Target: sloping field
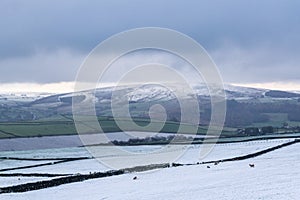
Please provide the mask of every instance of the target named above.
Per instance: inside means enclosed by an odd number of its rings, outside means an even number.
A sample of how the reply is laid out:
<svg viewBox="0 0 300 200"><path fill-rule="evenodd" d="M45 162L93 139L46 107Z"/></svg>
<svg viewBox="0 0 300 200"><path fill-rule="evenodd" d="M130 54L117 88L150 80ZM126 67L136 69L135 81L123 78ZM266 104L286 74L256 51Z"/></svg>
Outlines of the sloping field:
<svg viewBox="0 0 300 200"><path fill-rule="evenodd" d="M210 199L297 199L300 194L297 187L300 183L299 158L300 144L296 143L259 156L240 161L236 161L213 164L202 164L198 165L174 167L150 171L129 173L121 175L103 178L98 178L81 182L60 185L60 186L20 193L1 194L0 198L9 199L101 199ZM77 174L75 173L88 174L92 172L106 171L110 169L94 159L84 159L33 168L6 171L5 174L14 174L19 173L19 176L1 178L0 187L3 187L51 179L48 177L34 177L30 178L20 175L34 173L62 174L59 177L64 174ZM283 144L293 140L275 140L225 144L217 144L211 153L203 159L199 160L199 153L201 145L182 146L187 149L185 153L176 163L194 164L198 162L217 160L246 155ZM4 152L0 156L8 157L13 156L21 158L50 159L68 158L75 157L90 156L88 152L83 148L68 148L64 149L27 151L15 152ZM0 163L1 168L32 164L36 161L28 161L8 160L2 159ZM125 147L132 151L148 151L152 148L160 148L156 146ZM254 164L254 167L250 167L249 164ZM138 178L133 181L133 177ZM35 162L41 162L41 159Z"/></svg>

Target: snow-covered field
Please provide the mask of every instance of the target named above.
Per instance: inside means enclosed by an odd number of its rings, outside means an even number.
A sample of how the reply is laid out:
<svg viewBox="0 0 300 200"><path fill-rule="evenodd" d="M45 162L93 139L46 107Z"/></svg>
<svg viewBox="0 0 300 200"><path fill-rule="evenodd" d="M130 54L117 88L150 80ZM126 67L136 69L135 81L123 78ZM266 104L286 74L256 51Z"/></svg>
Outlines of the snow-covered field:
<svg viewBox="0 0 300 200"><path fill-rule="evenodd" d="M0 195L0 199L20 200L27 199L130 199L246 199L300 199L300 193L299 187L300 183L300 144L297 143L257 157L241 161L226 162L218 164L187 166L150 171L96 179L87 181L63 185L56 187L22 193L18 193L4 194ZM182 146L186 150L184 155L175 162L182 163L191 163L228 158L247 154L255 152L290 141L286 139L284 140L275 140L248 142L242 143L218 144L208 156L203 159L199 160L199 153L201 145ZM105 171L109 168L93 159L89 159L58 164L40 167L9 171L4 173L87 173L97 171ZM3 156L46 158L91 156L84 148L66 148L65 149L4 152L0 153ZM16 177L6 178L0 177L0 187L27 182L33 182L41 179L44 180L50 178L32 178ZM14 161L0 160L1 169L9 167L20 166L20 161ZM141 151L159 147L140 146L138 147L126 147L129 152ZM33 161L22 161L22 164L32 164ZM255 163L255 168L249 167L249 163ZM137 180L133 180L133 176L137 176Z"/></svg>

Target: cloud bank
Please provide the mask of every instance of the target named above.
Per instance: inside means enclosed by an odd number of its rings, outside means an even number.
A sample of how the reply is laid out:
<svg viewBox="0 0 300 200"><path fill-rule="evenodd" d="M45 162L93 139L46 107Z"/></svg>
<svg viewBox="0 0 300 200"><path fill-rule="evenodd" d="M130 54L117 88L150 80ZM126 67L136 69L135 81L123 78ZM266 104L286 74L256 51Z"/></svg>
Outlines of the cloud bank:
<svg viewBox="0 0 300 200"><path fill-rule="evenodd" d="M38 1L30 0L26 1L10 0L0 1L0 84L21 83L29 83L44 84L74 81L78 70L88 53L100 42L112 35L133 28L151 26L170 28L184 33L193 38L205 48L216 63L225 82L239 84L290 83L296 87L299 83L300 77L299 57L300 47L300 15L299 10L300 2L288 0L244 1L233 0L223 1L219 0L209 1L173 1L169 0L163 1L156 0L143 2L138 0L124 1L73 1L69 0L63 1L54 0Z"/></svg>

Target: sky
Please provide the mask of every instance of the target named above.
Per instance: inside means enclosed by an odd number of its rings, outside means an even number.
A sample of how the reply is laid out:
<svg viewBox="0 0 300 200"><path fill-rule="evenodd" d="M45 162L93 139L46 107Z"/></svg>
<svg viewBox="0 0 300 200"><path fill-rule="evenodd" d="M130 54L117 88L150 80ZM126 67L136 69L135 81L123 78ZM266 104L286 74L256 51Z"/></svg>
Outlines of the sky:
<svg viewBox="0 0 300 200"><path fill-rule="evenodd" d="M61 92L72 91L73 83L80 66L90 51L102 41L115 34L132 28L151 27L170 28L190 36L205 48L218 67L224 82L239 85L291 90L300 90L300 1L294 0L255 0L251 1L235 0L202 0L179 1L173 0L153 0L149 1L137 0L115 0L85 1L67 0L63 1L53 0L29 0L25 1L9 0L0 0L0 91L10 92L23 91Z"/></svg>

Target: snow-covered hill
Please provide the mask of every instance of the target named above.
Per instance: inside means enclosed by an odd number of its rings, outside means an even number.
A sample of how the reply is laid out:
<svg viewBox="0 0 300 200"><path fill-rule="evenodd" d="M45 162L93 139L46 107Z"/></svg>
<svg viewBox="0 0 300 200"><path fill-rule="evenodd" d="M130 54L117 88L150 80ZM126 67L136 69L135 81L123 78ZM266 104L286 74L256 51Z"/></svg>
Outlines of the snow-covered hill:
<svg viewBox="0 0 300 200"><path fill-rule="evenodd" d="M7 101L24 102L30 102L34 101L38 99L45 98L45 97L53 95L54 94L48 93L4 93L0 94L0 101L3 102Z"/></svg>
<svg viewBox="0 0 300 200"><path fill-rule="evenodd" d="M199 104L205 110L210 109L210 96L217 96L224 95L224 91L217 88L212 87L213 93L210 93L206 85L194 85L192 89L178 84L163 85L153 84L146 84L144 85L125 85L118 87L114 87L98 88L94 90L81 91L72 93L58 94L53 95L45 94L22 94L18 95L14 94L4 95L0 96L0 114L7 117L0 117L0 121L13 121L39 119L62 115L72 115L72 102L80 103L87 102L90 106L94 101L97 115L102 116L112 116L111 103L113 97L117 106L121 106L128 101L133 109L132 117L147 117L145 113L152 104L162 104L169 114L169 120L179 118L178 113L179 103L189 101L192 96L198 96ZM266 103L271 104L280 102L286 105L286 107L293 105L298 106L300 97L299 93L261 89L242 87L230 85L225 85L225 98L228 100L234 100L240 103ZM289 114L296 116L297 109L284 109L278 108L274 111L269 109L264 112L269 113L282 113ZM84 114L90 111L83 109L79 109L80 114ZM203 115L205 117L204 122L208 122L209 112ZM246 123L235 124L229 123L229 126L242 126ZM252 120L253 117L244 115L244 113L239 113ZM252 114L258 116L263 113ZM236 108L228 111L236 111ZM22 117L18 114L22 111ZM244 109L250 109L249 106ZM266 108L271 108L271 105ZM246 112L248 115L250 112Z"/></svg>
<svg viewBox="0 0 300 200"><path fill-rule="evenodd" d="M123 199L129 200L136 199L148 200L153 199L168 199L172 200L191 199L203 199L207 200L220 199L243 199L247 200L260 199L276 200L287 199L298 199L300 195L298 187L300 183L299 162L299 156L300 144L298 143L257 157L241 161L235 161L223 163L216 165L212 164L206 165L185 166L145 172L133 173L110 177L101 178L33 191L22 193L1 194L0 199L8 199L15 200L28 199L32 200L37 199L53 199L68 200L87 199L91 200L108 199L112 200ZM266 141L226 144L218 144L205 160L218 159L222 159L234 156L244 155L286 142L286 140L274 140L270 141ZM15 170L14 173L29 173L33 172L44 173L87 173L95 171L105 171L107 168L94 160L82 160L68 163L64 163L28 169ZM83 148L69 149L16 152L8 152L4 154L5 156L30 157L35 156L36 158L82 156L88 154ZM9 178L1 178L0 187L28 182L33 182L50 179L48 178L36 178L13 177ZM182 162L193 163L198 161L200 145L193 145L188 148L186 154L177 162ZM13 166L20 161L4 162L5 167ZM147 147L127 147L132 148L148 149ZM251 163L255 164L254 168L248 166ZM27 165L31 163L21 163ZM133 177L138 177L134 181Z"/></svg>
<svg viewBox="0 0 300 200"><path fill-rule="evenodd" d="M202 97L209 98L210 94L206 85L197 85L193 86L192 91L187 90L184 86L173 84L171 88L155 84L148 84L144 85L133 85L117 87L113 87L99 88L95 90L73 93L49 95L50 94L4 94L0 95L0 100L4 101L7 100L22 101L31 102L32 105L39 104L58 104L72 103L72 97L78 98L78 97L84 95L86 98L80 98L82 100L92 100L93 102L106 103L111 101L112 95L117 96L119 95L126 96L129 102L137 102L160 101L168 101L177 97L187 97L192 94ZM224 87L225 94L227 99L242 100L244 101L256 99L261 99L266 98L262 101L270 101L278 99L292 99L300 97L298 93L279 91L273 91L266 89L250 88L226 84ZM217 92L214 94L218 94L218 90ZM221 91L219 91L220 95Z"/></svg>

